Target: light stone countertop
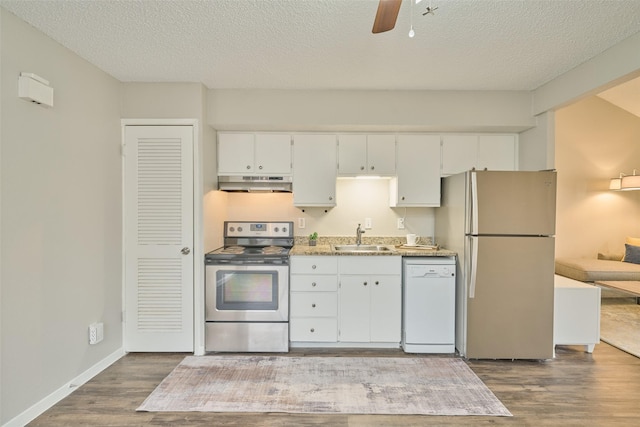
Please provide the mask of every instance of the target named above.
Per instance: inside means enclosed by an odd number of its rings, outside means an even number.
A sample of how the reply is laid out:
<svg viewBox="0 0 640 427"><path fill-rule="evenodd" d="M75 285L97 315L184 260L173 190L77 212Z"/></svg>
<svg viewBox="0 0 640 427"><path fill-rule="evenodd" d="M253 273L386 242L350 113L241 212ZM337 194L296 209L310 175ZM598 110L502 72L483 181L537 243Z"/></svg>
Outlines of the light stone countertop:
<svg viewBox="0 0 640 427"><path fill-rule="evenodd" d="M328 256L332 255L343 256L407 256L417 257L419 256L426 257L456 257L456 252L441 248L434 249L412 248L406 248L401 246L405 238L399 237L363 237L362 242L363 245L384 245L393 249L389 251L373 252L357 252L333 251L333 245L338 245L355 244L355 237L327 236L318 238L318 242L316 246L309 246L307 237L296 237L294 246L290 252L290 255L321 256ZM431 245L431 240L429 237L426 242L422 239L419 244Z"/></svg>

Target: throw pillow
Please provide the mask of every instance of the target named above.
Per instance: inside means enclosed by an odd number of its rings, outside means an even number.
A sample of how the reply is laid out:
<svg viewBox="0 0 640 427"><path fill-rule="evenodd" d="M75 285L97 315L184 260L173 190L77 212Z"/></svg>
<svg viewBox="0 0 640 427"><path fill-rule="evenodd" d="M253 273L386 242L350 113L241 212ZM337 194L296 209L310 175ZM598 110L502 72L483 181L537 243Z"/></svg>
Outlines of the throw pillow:
<svg viewBox="0 0 640 427"><path fill-rule="evenodd" d="M597 259L602 260L606 260L621 261L624 257L624 253L620 254L621 253L615 254L608 254L598 253L597 255Z"/></svg>
<svg viewBox="0 0 640 427"><path fill-rule="evenodd" d="M630 237L626 237L625 242L625 244L627 244L635 246L640 246L640 238ZM626 251L625 252L625 256L623 256L621 260L624 261L625 261Z"/></svg>
<svg viewBox="0 0 640 427"><path fill-rule="evenodd" d="M627 262L631 263L640 264L640 246L636 246L628 244L625 244L625 254L624 261Z"/></svg>

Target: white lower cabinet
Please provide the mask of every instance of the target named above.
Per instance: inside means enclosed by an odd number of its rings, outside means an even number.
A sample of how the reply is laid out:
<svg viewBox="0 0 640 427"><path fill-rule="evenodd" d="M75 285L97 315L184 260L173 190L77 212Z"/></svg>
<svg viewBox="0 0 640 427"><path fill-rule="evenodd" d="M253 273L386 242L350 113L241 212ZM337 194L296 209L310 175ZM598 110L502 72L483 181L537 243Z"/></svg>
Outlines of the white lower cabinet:
<svg viewBox="0 0 640 427"><path fill-rule="evenodd" d="M321 346L364 344L400 345L401 335L401 256L292 256L290 264L291 268L290 283L290 342L305 345L316 343Z"/></svg>
<svg viewBox="0 0 640 427"><path fill-rule="evenodd" d="M401 343L401 257L351 256L345 256L338 259L339 279L339 313L338 317L339 337L339 342L368 343Z"/></svg>
<svg viewBox="0 0 640 427"><path fill-rule="evenodd" d="M338 288L337 265L337 257L329 256L292 256L290 263L291 268L290 287L290 341L295 342L313 342L324 343L337 341Z"/></svg>

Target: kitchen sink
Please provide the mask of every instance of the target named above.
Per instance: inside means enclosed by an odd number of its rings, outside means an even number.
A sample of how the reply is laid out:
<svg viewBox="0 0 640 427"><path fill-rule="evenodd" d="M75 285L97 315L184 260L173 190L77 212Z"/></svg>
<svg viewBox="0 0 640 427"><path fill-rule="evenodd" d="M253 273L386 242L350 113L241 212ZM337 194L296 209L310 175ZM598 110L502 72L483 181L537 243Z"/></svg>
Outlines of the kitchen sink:
<svg viewBox="0 0 640 427"><path fill-rule="evenodd" d="M387 246L379 245L360 245L350 244L348 245L333 245L333 250L339 252L387 252L393 250Z"/></svg>

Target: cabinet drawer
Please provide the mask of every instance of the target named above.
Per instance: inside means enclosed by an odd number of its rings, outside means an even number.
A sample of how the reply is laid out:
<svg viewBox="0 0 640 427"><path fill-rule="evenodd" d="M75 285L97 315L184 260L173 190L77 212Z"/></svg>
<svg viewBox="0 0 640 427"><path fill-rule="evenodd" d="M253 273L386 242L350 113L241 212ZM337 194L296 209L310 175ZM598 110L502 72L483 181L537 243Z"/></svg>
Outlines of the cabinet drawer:
<svg viewBox="0 0 640 427"><path fill-rule="evenodd" d="M293 256L290 260L290 269L292 274L337 274L337 257L333 256Z"/></svg>
<svg viewBox="0 0 640 427"><path fill-rule="evenodd" d="M401 275L401 267L402 257L398 256L341 256L339 259L339 264L340 274L355 274L378 275Z"/></svg>
<svg viewBox="0 0 640 427"><path fill-rule="evenodd" d="M320 342L337 342L337 320L334 318L297 318L293 319L290 319L290 340L293 341Z"/></svg>
<svg viewBox="0 0 640 427"><path fill-rule="evenodd" d="M337 292L292 292L290 300L290 317L333 317L337 316Z"/></svg>
<svg viewBox="0 0 640 427"><path fill-rule="evenodd" d="M292 275L290 287L291 291L325 292L330 291L337 291L337 275Z"/></svg>

